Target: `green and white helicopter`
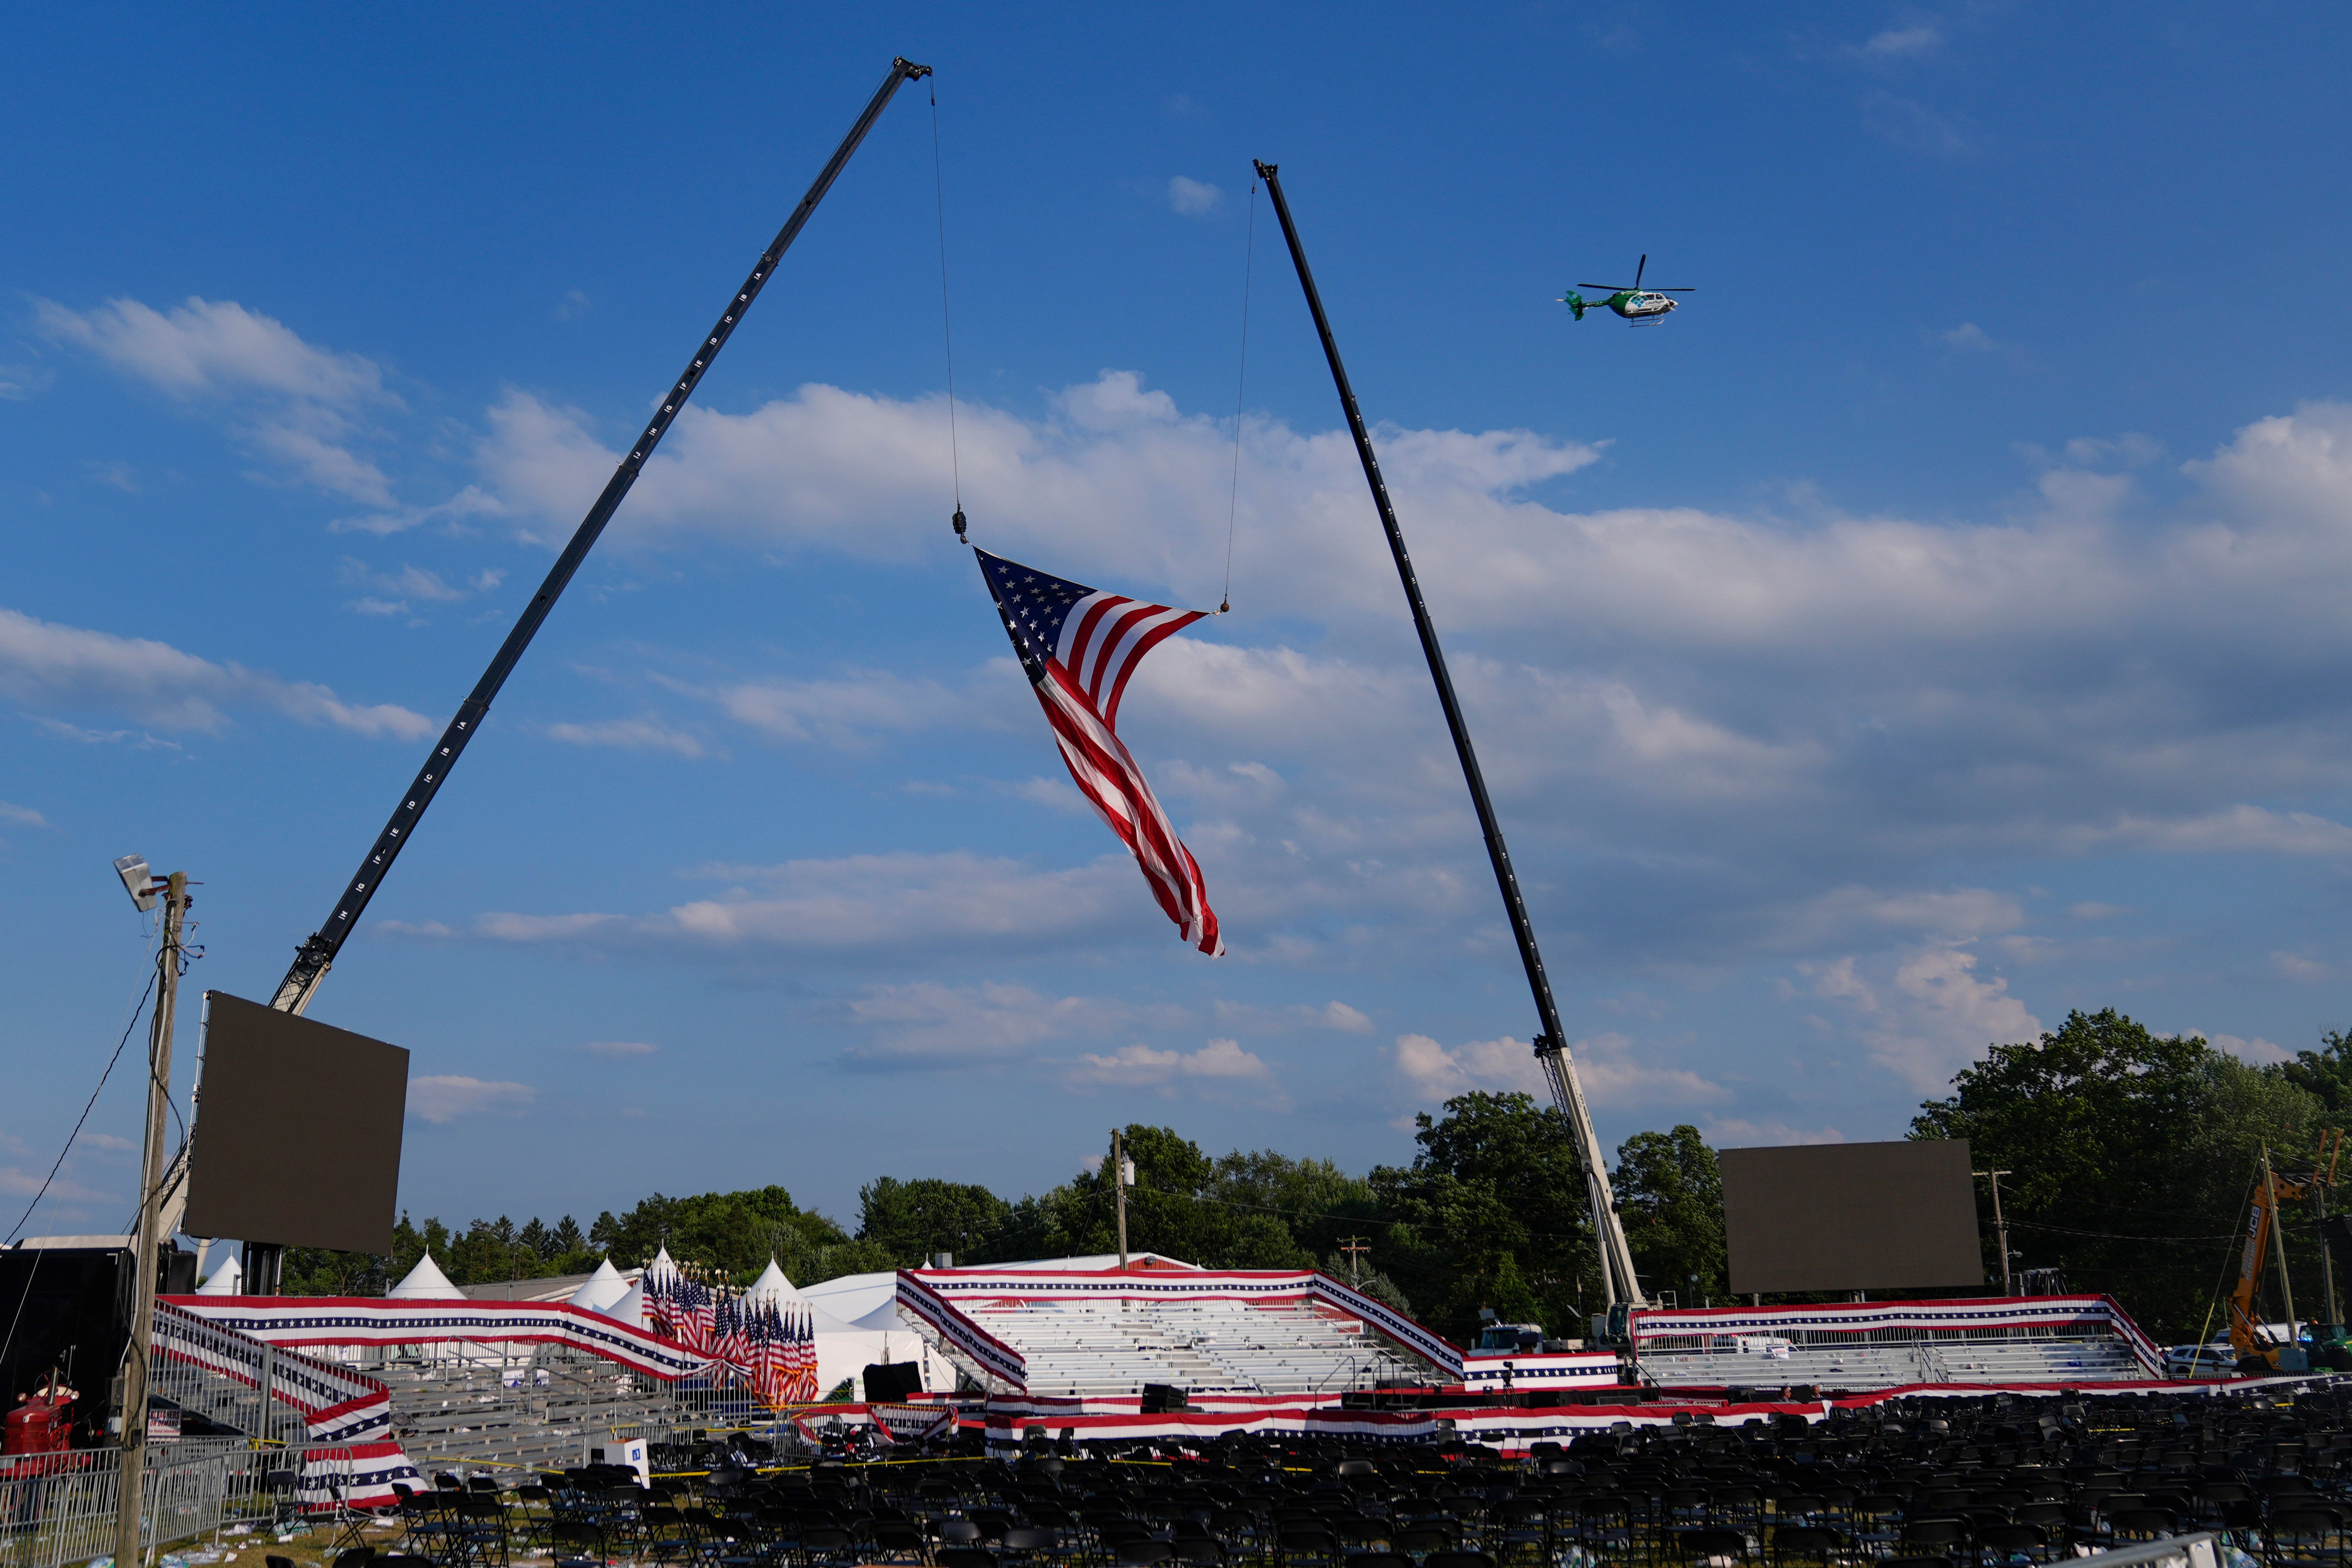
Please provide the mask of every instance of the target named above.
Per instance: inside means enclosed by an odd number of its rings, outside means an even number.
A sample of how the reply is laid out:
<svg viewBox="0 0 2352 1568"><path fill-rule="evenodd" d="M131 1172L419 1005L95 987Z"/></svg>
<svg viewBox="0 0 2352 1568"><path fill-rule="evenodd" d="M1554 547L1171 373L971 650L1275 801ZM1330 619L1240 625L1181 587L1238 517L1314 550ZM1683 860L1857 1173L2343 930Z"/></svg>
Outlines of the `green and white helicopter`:
<svg viewBox="0 0 2352 1568"><path fill-rule="evenodd" d="M1676 309L1678 302L1668 296L1678 293L1692 292L1694 289L1643 289L1641 281L1646 268L1646 252L1641 257L1633 286L1580 284L1576 288L1611 290L1605 299L1588 300L1572 290L1559 300L1570 306L1575 319L1580 321L1588 309L1606 308L1631 322L1662 319Z"/></svg>

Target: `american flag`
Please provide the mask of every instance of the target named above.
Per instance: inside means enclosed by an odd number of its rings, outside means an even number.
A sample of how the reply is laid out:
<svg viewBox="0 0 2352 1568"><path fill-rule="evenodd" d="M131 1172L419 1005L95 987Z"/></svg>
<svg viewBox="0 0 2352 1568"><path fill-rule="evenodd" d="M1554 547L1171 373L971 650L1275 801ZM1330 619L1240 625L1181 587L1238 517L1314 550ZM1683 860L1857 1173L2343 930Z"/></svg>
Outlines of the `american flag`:
<svg viewBox="0 0 2352 1568"><path fill-rule="evenodd" d="M1074 782L1135 857L1161 908L1197 950L1215 957L1224 951L1198 866L1176 834L1131 755L1114 731L1118 707L1129 679L1145 654L1171 634L1203 617L1207 612L1172 609L1093 589L975 549L975 554L1017 655L1041 703Z"/></svg>

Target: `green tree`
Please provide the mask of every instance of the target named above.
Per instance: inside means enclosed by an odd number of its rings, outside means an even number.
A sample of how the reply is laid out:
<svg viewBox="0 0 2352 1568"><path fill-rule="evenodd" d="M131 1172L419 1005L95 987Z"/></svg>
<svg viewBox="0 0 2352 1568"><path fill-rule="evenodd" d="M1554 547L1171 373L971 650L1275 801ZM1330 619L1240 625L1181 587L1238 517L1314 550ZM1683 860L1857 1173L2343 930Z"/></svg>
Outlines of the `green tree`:
<svg viewBox="0 0 2352 1568"><path fill-rule="evenodd" d="M1447 1100L1444 1118L1416 1117L1418 1153L1411 1167L1376 1167L1370 1178L1387 1226L1376 1241L1383 1268L1412 1300L1424 1321L1459 1344L1472 1342L1482 1307L1517 1321L1533 1321L1556 1336L1580 1332L1597 1264L1585 1209L1585 1186L1573 1134L1564 1115L1523 1095L1477 1092Z"/></svg>
<svg viewBox="0 0 2352 1568"><path fill-rule="evenodd" d="M940 1251L950 1252L961 1262L980 1256L1010 1219L1012 1206L983 1185L926 1178L905 1181L884 1175L860 1189L860 1221L856 1239L879 1246L898 1268L920 1267Z"/></svg>
<svg viewBox="0 0 2352 1568"><path fill-rule="evenodd" d="M2251 1068L2194 1037L2158 1037L2115 1009L2071 1013L2059 1029L2033 1042L1991 1046L1983 1060L1956 1075L1952 1098L1925 1102L1911 1129L1916 1138L1966 1138L1978 1167L2008 1169L2002 1190L2018 1267L2063 1267L2071 1287L2113 1292L2146 1328L2162 1337L2189 1337L2200 1331L2227 1264L2261 1149L2286 1161L2306 1154L2323 1102L2284 1073ZM2291 1268L2313 1268L2310 1241L2290 1224ZM1984 1210L1988 1279L2000 1277L1988 1207Z"/></svg>
<svg viewBox="0 0 2352 1568"><path fill-rule="evenodd" d="M1620 1144L1612 1184L1622 1226L1646 1291L1671 1290L1687 1306L1727 1293L1722 1180L1717 1156L1696 1127L1682 1123L1668 1132L1643 1131Z"/></svg>
<svg viewBox="0 0 2352 1568"><path fill-rule="evenodd" d="M2278 1065L2278 1074L2284 1081L2315 1098L2328 1126L2342 1126L2352 1120L2352 1032L2324 1031L2320 1051L2300 1050L2294 1060Z"/></svg>

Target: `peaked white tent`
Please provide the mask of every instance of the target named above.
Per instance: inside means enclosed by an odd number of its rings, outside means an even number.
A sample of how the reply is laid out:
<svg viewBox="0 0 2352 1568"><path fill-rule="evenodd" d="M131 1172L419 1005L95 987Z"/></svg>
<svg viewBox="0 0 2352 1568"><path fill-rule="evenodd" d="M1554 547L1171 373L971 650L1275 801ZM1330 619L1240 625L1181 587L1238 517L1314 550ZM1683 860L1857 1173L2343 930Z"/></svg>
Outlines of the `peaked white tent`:
<svg viewBox="0 0 2352 1568"><path fill-rule="evenodd" d="M198 1289L196 1294L213 1296L233 1296L240 1293L242 1278L241 1263L236 1254L231 1251L226 1257L221 1267L212 1272Z"/></svg>
<svg viewBox="0 0 2352 1568"><path fill-rule="evenodd" d="M622 1295L611 1304L593 1308L599 1313L628 1325L641 1330L646 1327L644 1284L641 1278L630 1282Z"/></svg>
<svg viewBox="0 0 2352 1568"><path fill-rule="evenodd" d="M387 1292L388 1298L408 1300L464 1299L461 1291L450 1281L427 1252L405 1277Z"/></svg>
<svg viewBox="0 0 2352 1568"><path fill-rule="evenodd" d="M745 1292L741 1300L745 1305L773 1305L781 1309L806 1304L806 1298L783 1273L772 1255L766 1269Z"/></svg>
<svg viewBox="0 0 2352 1568"><path fill-rule="evenodd" d="M629 1291L629 1284L607 1258L600 1262L598 1268L569 1299L568 1304L602 1312L620 1300Z"/></svg>

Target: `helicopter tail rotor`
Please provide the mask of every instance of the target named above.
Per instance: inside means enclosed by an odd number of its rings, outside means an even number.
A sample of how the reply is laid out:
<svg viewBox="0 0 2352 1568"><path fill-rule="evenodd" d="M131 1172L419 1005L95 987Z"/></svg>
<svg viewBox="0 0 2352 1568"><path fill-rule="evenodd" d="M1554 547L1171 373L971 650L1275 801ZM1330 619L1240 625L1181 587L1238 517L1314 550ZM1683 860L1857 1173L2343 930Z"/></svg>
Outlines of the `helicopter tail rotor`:
<svg viewBox="0 0 2352 1568"><path fill-rule="evenodd" d="M1560 301L1569 305L1575 320L1581 321L1589 305L1580 295L1572 291L1563 297Z"/></svg>

